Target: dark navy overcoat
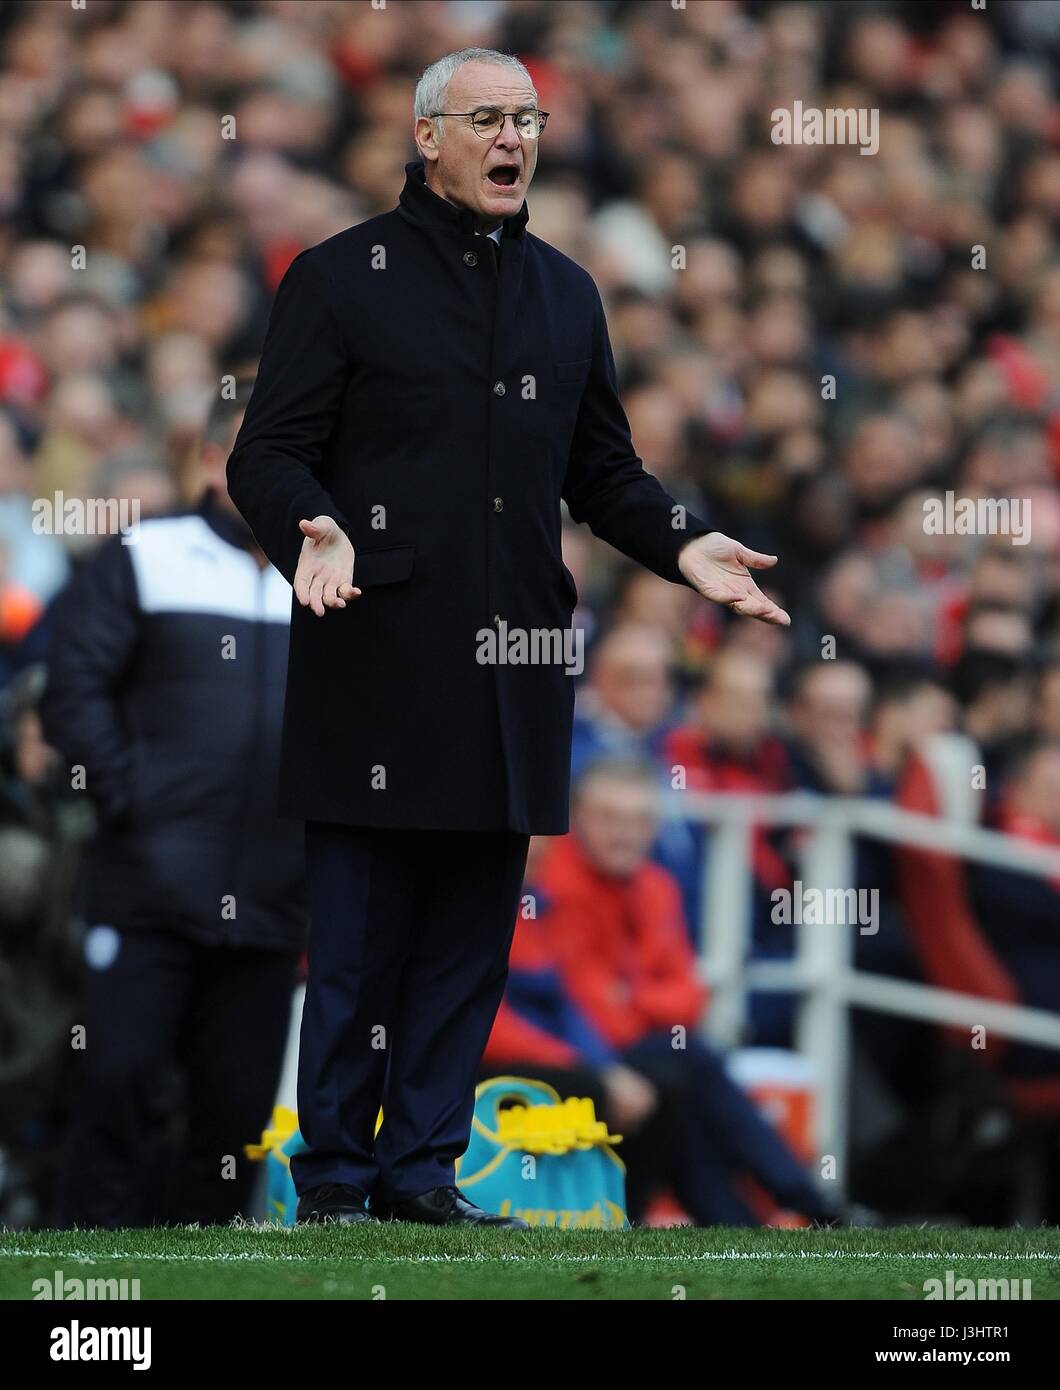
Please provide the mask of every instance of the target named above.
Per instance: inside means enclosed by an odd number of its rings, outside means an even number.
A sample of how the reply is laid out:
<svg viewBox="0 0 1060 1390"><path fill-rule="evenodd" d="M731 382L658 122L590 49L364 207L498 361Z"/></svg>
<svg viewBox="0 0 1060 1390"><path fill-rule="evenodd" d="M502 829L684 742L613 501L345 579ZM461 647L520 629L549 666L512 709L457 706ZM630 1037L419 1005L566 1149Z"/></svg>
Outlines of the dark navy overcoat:
<svg viewBox="0 0 1060 1390"><path fill-rule="evenodd" d="M226 468L230 494L270 560L291 583L303 540L298 520L328 513L348 532L355 550L354 582L364 594L321 617L293 601L279 793L281 814L379 827L563 833L567 828L574 679L565 658L578 653L544 636L569 629L577 594L561 555L561 497L573 518L655 573L679 584L678 551L708 527L676 504L638 459L617 390L615 368L599 292L586 270L526 230L528 205L504 223L499 263L467 211L428 190L421 161L412 161L396 208L344 231L295 257L277 291L253 394Z"/></svg>

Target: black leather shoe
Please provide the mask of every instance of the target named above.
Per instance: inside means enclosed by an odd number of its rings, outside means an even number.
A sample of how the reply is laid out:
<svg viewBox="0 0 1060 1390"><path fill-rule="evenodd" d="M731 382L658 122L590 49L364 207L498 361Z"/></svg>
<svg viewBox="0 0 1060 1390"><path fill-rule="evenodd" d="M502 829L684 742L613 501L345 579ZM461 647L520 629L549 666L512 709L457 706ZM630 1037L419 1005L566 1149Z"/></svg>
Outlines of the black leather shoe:
<svg viewBox="0 0 1060 1390"><path fill-rule="evenodd" d="M339 1184L323 1184L308 1191L299 1197L295 1224L320 1223L353 1224L372 1220L366 1209L364 1199L358 1190L351 1185Z"/></svg>
<svg viewBox="0 0 1060 1390"><path fill-rule="evenodd" d="M400 1221L442 1225L464 1224L514 1230L529 1230L529 1224L520 1218L502 1216L487 1212L467 1200L455 1186L436 1188L410 1199L394 1204L384 1203L373 1207L373 1212L381 1221Z"/></svg>

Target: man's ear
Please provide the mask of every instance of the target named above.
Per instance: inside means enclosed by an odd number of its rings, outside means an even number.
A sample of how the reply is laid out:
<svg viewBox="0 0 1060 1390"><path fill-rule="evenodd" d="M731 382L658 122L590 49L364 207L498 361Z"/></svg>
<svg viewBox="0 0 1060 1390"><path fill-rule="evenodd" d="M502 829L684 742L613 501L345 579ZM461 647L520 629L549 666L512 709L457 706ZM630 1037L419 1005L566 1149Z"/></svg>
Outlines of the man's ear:
<svg viewBox="0 0 1060 1390"><path fill-rule="evenodd" d="M437 131L435 122L426 117L417 118L414 134L414 139L420 154L426 164L436 162L439 156Z"/></svg>

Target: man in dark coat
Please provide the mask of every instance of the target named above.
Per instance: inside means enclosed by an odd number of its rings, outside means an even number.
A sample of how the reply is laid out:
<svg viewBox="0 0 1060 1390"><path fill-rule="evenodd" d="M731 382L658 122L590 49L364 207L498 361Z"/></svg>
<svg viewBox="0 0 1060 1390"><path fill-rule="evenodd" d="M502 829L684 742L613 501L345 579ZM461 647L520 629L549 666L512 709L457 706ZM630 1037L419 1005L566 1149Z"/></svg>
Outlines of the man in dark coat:
<svg viewBox="0 0 1060 1390"><path fill-rule="evenodd" d="M773 564L688 515L641 466L622 409L600 293L585 270L528 232L526 197L545 120L528 74L517 58L472 48L433 63L417 85L415 137L421 159L408 164L398 206L296 256L277 292L252 400L228 465L229 493L294 592L279 809L305 820L311 927L308 989L301 1036L298 1113L309 1150L291 1160L303 1219L364 1220L367 1197L376 1216L444 1223L485 1219L454 1187L454 1163L468 1142L477 1066L502 993L529 835L566 832L573 697L569 632L577 592L560 554L561 497L574 518L657 574L768 622L788 618L757 589L746 568ZM384 1123L372 1141L379 1103Z"/></svg>
<svg viewBox="0 0 1060 1390"><path fill-rule="evenodd" d="M280 746L290 611L288 588L261 552L224 490L224 469L246 401L246 390L214 403L200 456L206 487L195 508L177 515L147 518L126 537L110 536L79 569L52 609L42 715L43 733L77 775L96 811L99 830L84 863L85 979L78 1018L85 1026L85 1045L73 1053L71 1124L52 1219L56 1226L138 1227L158 1219L224 1223L248 1209L255 1173L242 1151L269 1122L283 1061L297 968L308 926L303 844L298 826L276 815L274 792ZM171 1201L156 1157L165 1109L160 1079L179 1070L185 1079L187 1136Z"/></svg>

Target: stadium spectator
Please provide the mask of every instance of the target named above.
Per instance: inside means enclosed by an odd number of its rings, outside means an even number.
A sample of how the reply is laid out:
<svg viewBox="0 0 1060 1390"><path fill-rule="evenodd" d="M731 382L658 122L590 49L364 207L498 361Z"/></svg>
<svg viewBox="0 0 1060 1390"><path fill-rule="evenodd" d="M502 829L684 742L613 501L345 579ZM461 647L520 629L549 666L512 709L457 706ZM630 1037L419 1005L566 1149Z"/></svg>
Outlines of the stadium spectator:
<svg viewBox="0 0 1060 1390"><path fill-rule="evenodd" d="M899 667L892 671L876 690L871 714L870 755L874 776L892 795L897 787L905 764L918 745L934 734L953 731L960 715L957 703L942 683L922 668L903 669Z"/></svg>
<svg viewBox="0 0 1060 1390"><path fill-rule="evenodd" d="M875 781L865 734L872 692L871 678L856 662L834 661L807 666L796 677L787 715L792 734L787 747L794 783L808 790L841 795L856 795L881 790Z"/></svg>
<svg viewBox="0 0 1060 1390"><path fill-rule="evenodd" d="M1030 722L1032 690L1030 672L1017 655L1007 651L968 649L952 672L951 687L962 708L962 729L977 745L984 769L988 808L986 818L991 819L1001 794L1004 778L1013 753Z"/></svg>
<svg viewBox="0 0 1060 1390"><path fill-rule="evenodd" d="M662 753L674 787L694 792L778 793L792 788L789 758L780 735L770 728L776 714L772 704L775 676L767 661L759 653L722 648L713 659L691 706L691 719L665 736ZM769 920L770 896L774 890L791 886L791 871L776 838L763 827L755 827L752 861L755 882L754 931L756 946L769 955L790 953L790 929L774 927ZM688 918L695 928L702 920L703 860L707 841L701 829L696 830L696 854L682 865L681 888Z"/></svg>
<svg viewBox="0 0 1060 1390"><path fill-rule="evenodd" d="M594 650L589 679L578 692L572 746L572 777L576 777L587 763L607 753L651 757L659 752L659 744L673 712L672 646L658 627L627 623L611 628Z"/></svg>
<svg viewBox="0 0 1060 1390"><path fill-rule="evenodd" d="M980 926L1002 964L1016 982L1022 1003L1051 1011L1060 1010L1060 953L1057 949L1056 929L1060 916L1060 875L1050 880L998 867L976 866L971 876L973 901ZM1014 837L1039 845L1060 846L1060 742L1036 742L1018 758L1007 781L998 813L998 826ZM1006 1049L1006 1069L1024 1074L1060 1076L1060 1061L1052 1051L1026 1046Z"/></svg>
<svg viewBox="0 0 1060 1390"><path fill-rule="evenodd" d="M553 842L536 876L547 904L533 931L543 928L567 998L594 1029L598 1039L589 1052L578 1047L578 1062L607 1066L597 1050L601 1040L615 1058L646 1079L657 1095L667 1140L663 1147L667 1177L677 1198L697 1224L758 1224L742 1184L749 1175L783 1206L815 1219L830 1219L835 1213L776 1133L726 1073L723 1058L698 1035L707 993L697 979L676 883L667 872L647 860L656 831L656 776L649 764L605 758L585 769L572 794L572 832Z"/></svg>

